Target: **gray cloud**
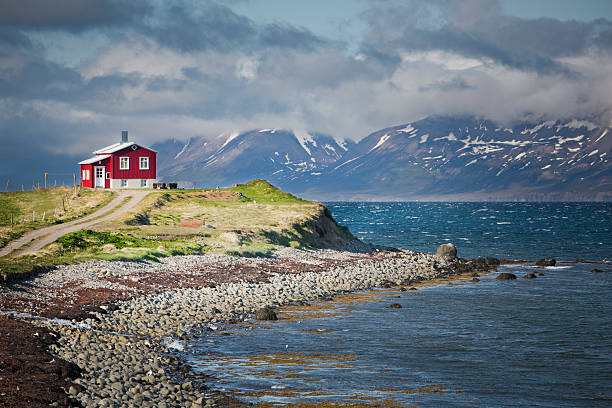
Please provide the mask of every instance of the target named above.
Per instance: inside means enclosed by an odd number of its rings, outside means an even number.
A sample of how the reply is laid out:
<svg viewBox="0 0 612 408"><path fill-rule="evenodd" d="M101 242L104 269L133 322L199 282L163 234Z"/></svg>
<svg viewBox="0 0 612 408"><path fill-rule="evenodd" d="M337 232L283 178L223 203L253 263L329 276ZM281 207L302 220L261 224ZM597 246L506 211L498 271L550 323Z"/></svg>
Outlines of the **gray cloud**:
<svg viewBox="0 0 612 408"><path fill-rule="evenodd" d="M262 46L278 47L288 49L294 49L296 48L312 50L320 46L326 46L331 44L328 41L318 37L308 30L304 28L295 27L289 24L276 23L263 26L259 35L259 39Z"/></svg>
<svg viewBox="0 0 612 408"><path fill-rule="evenodd" d="M20 50L29 49L33 48L33 44L31 40L23 33L19 30L14 29L13 27L9 27L0 25L0 52L7 54L10 52L20 52Z"/></svg>
<svg viewBox="0 0 612 408"><path fill-rule="evenodd" d="M0 4L0 23L30 29L62 29L74 31L78 31L92 27L121 24L148 13L151 9L144 1L137 0L125 2L117 0L4 0Z"/></svg>
<svg viewBox="0 0 612 408"><path fill-rule="evenodd" d="M465 79L459 76L456 76L449 79L432 82L419 87L419 91L423 92L432 91L440 91L444 92L454 90L461 90L474 89L474 87L468 83Z"/></svg>
<svg viewBox="0 0 612 408"><path fill-rule="evenodd" d="M140 28L144 34L167 46L184 51L191 51L212 48L227 51L241 47L246 43L252 42L256 32L253 22L247 18L236 14L228 7L214 3L208 2L196 13L184 4L177 4L162 12L161 21L149 24L143 24Z"/></svg>
<svg viewBox="0 0 612 408"><path fill-rule="evenodd" d="M524 19L502 15L498 1L473 0L460 2L440 0L428 2L411 1L406 3L377 5L364 12L362 17L370 26L363 49L383 50L385 56L395 53L438 50L449 51L473 58L487 58L511 68L542 73L558 73L573 74L569 68L555 58L581 55L593 47L608 51L612 49L612 42L608 41L611 36L612 22L602 19L590 22L562 21L549 18Z"/></svg>
<svg viewBox="0 0 612 408"><path fill-rule="evenodd" d="M305 28L296 27L285 23L257 24L246 17L237 14L229 7L210 1L199 4L196 9L185 3L178 3L169 8L160 10L158 18L152 21L145 21L135 29L162 44L180 50L189 52L199 50L213 49L225 52L239 50L247 51L269 47L276 47L288 49L310 49L331 44L330 42L317 36Z"/></svg>

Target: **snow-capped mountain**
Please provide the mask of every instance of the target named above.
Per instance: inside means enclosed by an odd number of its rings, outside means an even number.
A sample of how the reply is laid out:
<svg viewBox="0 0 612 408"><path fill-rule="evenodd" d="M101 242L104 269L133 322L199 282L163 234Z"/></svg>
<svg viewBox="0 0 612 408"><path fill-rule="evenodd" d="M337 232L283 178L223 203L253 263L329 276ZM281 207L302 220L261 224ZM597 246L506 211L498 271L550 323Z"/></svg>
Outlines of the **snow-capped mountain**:
<svg viewBox="0 0 612 408"><path fill-rule="evenodd" d="M168 180L196 181L212 185L223 185L255 178L265 178L292 192L319 199L517 199L612 199L612 172L609 158L612 148L611 128L600 127L591 122L575 120L522 123L507 127L497 125L491 121L472 118L431 117L419 121L388 128L370 134L357 143L341 143L328 136L269 129L223 135L215 140L193 139L180 149L173 145L172 152L178 151L168 165L163 165L159 172Z"/></svg>
<svg viewBox="0 0 612 408"><path fill-rule="evenodd" d="M612 146L611 129L599 127L587 121L554 121L518 124L511 127L501 127L490 121L464 118L432 117L420 121L384 129L371 134L359 142L329 173L330 178L336 180L361 179L363 188L372 192L385 193L396 190L399 197L433 197L447 195L476 195L484 198L520 196L535 199L563 199L563 192L572 192L572 199L580 198L581 194L595 199L605 194L611 195L610 152ZM413 180L397 180L403 175Z"/></svg>
<svg viewBox="0 0 612 408"><path fill-rule="evenodd" d="M166 155L162 158L160 153L158 174L163 174L163 180L174 180L189 184L193 182L206 185L225 185L244 182L256 178L265 178L277 184L282 184L304 173L321 174L329 165L337 162L355 142L338 141L329 136L318 134L312 134L302 131L292 131L277 129L263 129L244 132L230 132L223 134L212 140L204 138L192 138L180 148L174 142L163 142L152 147Z"/></svg>

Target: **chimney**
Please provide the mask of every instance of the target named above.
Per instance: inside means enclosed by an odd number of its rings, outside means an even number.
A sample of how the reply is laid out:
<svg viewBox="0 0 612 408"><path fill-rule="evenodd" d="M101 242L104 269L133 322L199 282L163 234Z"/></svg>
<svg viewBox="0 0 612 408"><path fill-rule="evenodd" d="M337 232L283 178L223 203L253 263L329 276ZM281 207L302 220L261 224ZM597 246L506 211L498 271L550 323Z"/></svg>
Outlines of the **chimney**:
<svg viewBox="0 0 612 408"><path fill-rule="evenodd" d="M122 131L121 132L121 142L123 143L127 143L128 141L128 131L126 130Z"/></svg>

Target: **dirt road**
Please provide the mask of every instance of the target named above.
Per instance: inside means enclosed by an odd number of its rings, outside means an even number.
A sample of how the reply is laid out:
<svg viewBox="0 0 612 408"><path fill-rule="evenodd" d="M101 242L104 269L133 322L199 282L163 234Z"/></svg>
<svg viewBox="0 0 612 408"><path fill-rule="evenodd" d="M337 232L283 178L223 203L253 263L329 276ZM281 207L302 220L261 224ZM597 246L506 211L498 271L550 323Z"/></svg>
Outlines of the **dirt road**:
<svg viewBox="0 0 612 408"><path fill-rule="evenodd" d="M61 224L58 224L29 232L20 238L11 242L4 247L0 249L0 256L5 256L9 254L16 256L29 252L34 252L53 242L62 236L68 233L88 228L99 223L116 217L126 212L132 208L146 196L151 191L141 191L123 190L117 192L117 196L107 205L93 213L85 217ZM119 205L128 197L131 199L123 205Z"/></svg>

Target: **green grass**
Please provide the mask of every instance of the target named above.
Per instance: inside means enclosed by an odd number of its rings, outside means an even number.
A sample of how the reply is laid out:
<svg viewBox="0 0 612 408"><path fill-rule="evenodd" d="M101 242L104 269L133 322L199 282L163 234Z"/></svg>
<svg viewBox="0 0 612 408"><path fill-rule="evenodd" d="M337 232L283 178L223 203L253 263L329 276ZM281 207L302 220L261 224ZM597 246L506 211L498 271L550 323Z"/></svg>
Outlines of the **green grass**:
<svg viewBox="0 0 612 408"><path fill-rule="evenodd" d="M278 188L272 185L267 180L253 180L247 183L231 188L231 191L242 194L244 197L240 200L245 201L255 201L258 203L293 204L298 204L313 203L297 197L289 193L284 192Z"/></svg>
<svg viewBox="0 0 612 408"><path fill-rule="evenodd" d="M145 238L128 233L116 233L103 231L87 230L75 231L59 238L56 242L58 245L58 252L61 254L72 252L80 252L80 250L87 249L93 254L98 254L105 251L105 246L112 246L113 250L121 250L125 248L134 249L156 249L156 251L170 255L180 255L198 253L202 252L202 246L191 242L187 242L172 240L165 240Z"/></svg>
<svg viewBox="0 0 612 408"><path fill-rule="evenodd" d="M16 203L14 199L9 199L8 197L4 197L0 196L0 225L11 225L11 218L12 216L15 222L21 218L22 212L18 205Z"/></svg>
<svg viewBox="0 0 612 408"><path fill-rule="evenodd" d="M275 246L270 244L256 243L248 243L237 249L225 250L224 252L229 255L244 257L253 258L266 257L270 257L273 249L274 250Z"/></svg>
<svg viewBox="0 0 612 408"><path fill-rule="evenodd" d="M73 220L89 214L110 202L116 194L108 191L92 190L82 190L78 195L74 195L74 189L70 187L54 187L44 190L0 193L0 248L29 231ZM11 225L11 214L14 219ZM41 220L44 213L45 219Z"/></svg>
<svg viewBox="0 0 612 408"><path fill-rule="evenodd" d="M76 263L92 259L138 261L150 261L159 262L159 258L178 255L201 254L209 249L194 242L181 241L142 237L126 232L115 233L111 232L90 230L82 230L67 234L61 237L44 252L38 255L26 255L16 258L0 258L0 281L9 281L20 276L28 277L31 273L47 269L55 265Z"/></svg>
<svg viewBox="0 0 612 408"><path fill-rule="evenodd" d="M86 211L107 203L112 199L114 193L108 191L92 190L85 189L74 196L74 189L70 187L53 187L37 191L24 191L0 193L0 226L10 225L10 217L12 213L14 223L21 222L23 217L28 222L32 222L33 212L35 212L36 219L35 223L44 224L51 224L58 221L62 222L82 215ZM43 213L45 214L45 222L41 221ZM64 198L64 206L61 205Z"/></svg>

